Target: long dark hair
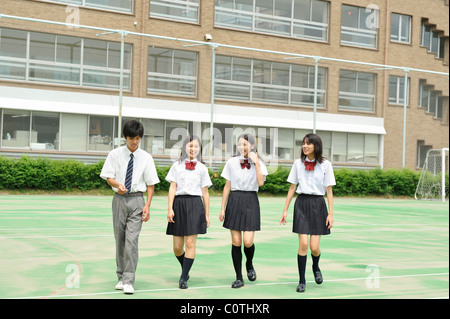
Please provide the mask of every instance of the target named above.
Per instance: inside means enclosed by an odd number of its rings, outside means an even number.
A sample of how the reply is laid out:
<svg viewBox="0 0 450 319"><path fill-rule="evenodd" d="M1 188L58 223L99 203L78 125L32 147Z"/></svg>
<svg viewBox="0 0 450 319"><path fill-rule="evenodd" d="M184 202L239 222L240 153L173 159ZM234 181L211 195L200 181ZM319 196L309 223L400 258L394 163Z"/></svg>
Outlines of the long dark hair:
<svg viewBox="0 0 450 319"><path fill-rule="evenodd" d="M313 144L314 146L314 155L316 162L321 163L322 163L325 158L324 158L322 154L323 152L323 147L321 138L317 135L313 133L309 133L304 137L302 141L302 146L306 139L307 141L308 139L308 144ZM301 148L301 161L304 162L306 158L306 156L303 152L303 148Z"/></svg>
<svg viewBox="0 0 450 319"><path fill-rule="evenodd" d="M177 159L180 161L182 161L189 157L188 156L186 152L186 145L195 140L199 143L200 149L199 153L197 156L197 160L202 163L203 163L202 156L202 143L199 137L194 135L188 135L184 140L182 145L180 157Z"/></svg>

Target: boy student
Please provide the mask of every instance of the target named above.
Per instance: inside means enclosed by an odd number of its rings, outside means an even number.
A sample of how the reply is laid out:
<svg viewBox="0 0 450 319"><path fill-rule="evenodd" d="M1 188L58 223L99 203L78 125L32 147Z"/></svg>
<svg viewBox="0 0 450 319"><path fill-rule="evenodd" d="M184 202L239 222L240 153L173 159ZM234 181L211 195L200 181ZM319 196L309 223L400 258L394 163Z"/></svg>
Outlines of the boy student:
<svg viewBox="0 0 450 319"><path fill-rule="evenodd" d="M152 156L138 147L143 136L144 128L141 122L134 120L130 120L123 124L123 135L127 144L113 150L108 154L100 175L111 186L115 193L112 203L113 223L116 246L116 259L118 282L114 289L121 290L126 294L133 294L136 268L138 261L138 238L143 222L148 221L150 216L150 206L154 191L154 187L159 181ZM143 195L147 191L147 200L145 203Z"/></svg>

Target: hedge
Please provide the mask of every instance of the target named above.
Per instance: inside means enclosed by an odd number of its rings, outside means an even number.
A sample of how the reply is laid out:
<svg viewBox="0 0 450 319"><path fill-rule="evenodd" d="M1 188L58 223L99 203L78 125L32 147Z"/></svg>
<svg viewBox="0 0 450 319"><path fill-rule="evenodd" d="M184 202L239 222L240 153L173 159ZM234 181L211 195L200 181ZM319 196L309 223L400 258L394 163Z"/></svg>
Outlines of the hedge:
<svg viewBox="0 0 450 319"><path fill-rule="evenodd" d="M74 160L53 160L46 158L32 158L25 156L18 159L11 159L4 157L0 157L0 190L32 189L53 191L58 190L70 191L75 190L87 191L98 189L110 189L106 182L99 177L104 161L93 164L87 164ZM364 170L354 170L343 168L334 170L337 185L333 187L333 195L338 196L398 196L413 197L421 172L415 172L409 169L397 170L393 169L385 170L380 169ZM268 175L265 184L260 188L260 192L275 195L286 195L290 185L286 180L290 169L280 166ZM209 171L213 184L212 189L217 192L221 192L226 181L220 176L223 166L217 171ZM158 191L168 191L169 183L164 179L170 167L157 167L157 172L161 182L154 188ZM446 179L448 184L448 173Z"/></svg>

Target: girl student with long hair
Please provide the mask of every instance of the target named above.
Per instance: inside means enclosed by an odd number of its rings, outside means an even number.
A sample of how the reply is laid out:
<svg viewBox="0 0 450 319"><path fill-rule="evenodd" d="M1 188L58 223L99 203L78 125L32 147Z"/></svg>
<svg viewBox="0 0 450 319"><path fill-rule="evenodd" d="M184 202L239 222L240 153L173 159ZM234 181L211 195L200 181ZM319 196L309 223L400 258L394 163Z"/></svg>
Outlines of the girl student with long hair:
<svg viewBox="0 0 450 319"><path fill-rule="evenodd" d="M227 162L221 174L226 180L224 188L220 215L219 220L223 222L223 227L230 230L232 243L232 256L233 264L236 274L236 279L232 284L232 288L239 288L245 285L242 276L242 241L244 244L244 252L246 256L246 264L247 276L250 281L256 281L256 274L253 264L253 258L255 250L254 239L255 231L260 231L260 208L257 194L258 190L264 183L268 172L264 162L258 157L255 138L250 134L244 133L238 137L237 144L239 155L231 158Z"/></svg>
<svg viewBox="0 0 450 319"><path fill-rule="evenodd" d="M189 278L189 272L194 262L196 247L196 242L198 234L205 234L209 223L209 194L208 189L212 184L207 168L202 162L202 147L200 139L196 136L189 136L184 140L179 159L173 164L165 179L170 182L168 198L168 224L166 234L173 235L173 250L176 257L180 263L182 268L182 272L179 281L179 289L188 289L187 282Z"/></svg>
<svg viewBox="0 0 450 319"><path fill-rule="evenodd" d="M333 199L332 186L336 184L332 166L331 163L322 156L323 149L321 139L318 135L310 133L303 138L300 159L295 160L287 180L291 185L288 192L280 223L286 225L287 211L295 192L298 193L294 208L293 227L293 232L298 234L299 242L298 256L297 256L299 276L299 284L297 287L297 292L304 292L306 287L305 273L308 247L308 236L309 236L312 261L312 268L316 284L320 284L324 281L319 266L319 260L321 255L320 244L321 236L330 234L330 230L333 225ZM324 197L325 193L327 194L328 206L328 212Z"/></svg>

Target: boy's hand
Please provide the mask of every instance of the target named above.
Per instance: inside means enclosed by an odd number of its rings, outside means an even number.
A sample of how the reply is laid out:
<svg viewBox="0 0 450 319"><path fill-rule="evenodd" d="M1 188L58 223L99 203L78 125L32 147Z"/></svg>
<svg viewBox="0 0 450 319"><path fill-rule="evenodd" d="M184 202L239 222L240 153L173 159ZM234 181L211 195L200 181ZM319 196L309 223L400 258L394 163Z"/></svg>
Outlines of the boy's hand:
<svg viewBox="0 0 450 319"><path fill-rule="evenodd" d="M118 193L121 195L123 195L128 191L125 187L124 185L120 184L117 189L118 189Z"/></svg>
<svg viewBox="0 0 450 319"><path fill-rule="evenodd" d="M142 217L142 221L147 222L149 220L150 216L149 208L146 205L143 209Z"/></svg>

